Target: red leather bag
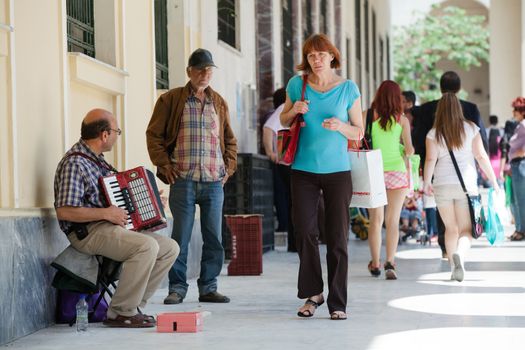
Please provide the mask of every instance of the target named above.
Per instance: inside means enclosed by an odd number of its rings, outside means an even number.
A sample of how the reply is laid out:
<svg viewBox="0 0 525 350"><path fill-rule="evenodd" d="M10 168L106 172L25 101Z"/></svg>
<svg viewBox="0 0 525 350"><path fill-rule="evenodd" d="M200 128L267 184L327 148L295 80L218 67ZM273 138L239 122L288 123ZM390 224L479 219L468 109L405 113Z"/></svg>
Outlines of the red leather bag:
<svg viewBox="0 0 525 350"><path fill-rule="evenodd" d="M290 125L289 129L282 129L278 131L277 136L277 148L278 160L280 164L289 165L293 163L297 149L301 127L305 125L304 121L303 114L297 114L292 121ZM301 96L301 101L304 101L304 98L308 75L306 73L303 77L303 82Z"/></svg>

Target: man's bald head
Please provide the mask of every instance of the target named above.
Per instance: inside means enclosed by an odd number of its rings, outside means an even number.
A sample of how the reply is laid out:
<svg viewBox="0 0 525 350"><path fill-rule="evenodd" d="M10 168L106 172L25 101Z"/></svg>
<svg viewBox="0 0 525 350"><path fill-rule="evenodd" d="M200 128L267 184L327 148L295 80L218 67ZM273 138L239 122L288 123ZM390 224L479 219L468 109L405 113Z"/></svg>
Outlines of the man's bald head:
<svg viewBox="0 0 525 350"><path fill-rule="evenodd" d="M112 113L106 110L102 109L93 109L87 113L82 122L81 131L81 138L84 140L88 140L93 139L99 137L102 132L111 129L112 127L111 125L115 123L115 118Z"/></svg>

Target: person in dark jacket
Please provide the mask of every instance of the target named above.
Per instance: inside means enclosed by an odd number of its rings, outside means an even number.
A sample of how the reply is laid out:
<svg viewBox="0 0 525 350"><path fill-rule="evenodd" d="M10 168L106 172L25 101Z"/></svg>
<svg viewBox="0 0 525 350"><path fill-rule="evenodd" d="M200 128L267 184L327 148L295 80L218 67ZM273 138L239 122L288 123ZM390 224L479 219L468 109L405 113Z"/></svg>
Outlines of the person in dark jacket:
<svg viewBox="0 0 525 350"><path fill-rule="evenodd" d="M427 133L431 130L434 124L436 110L439 100L434 100L420 105L418 109L413 109L414 121L414 127L412 133L412 141L415 149L415 153L420 155L421 159L425 159L426 155L426 151L425 142ZM485 150L488 150L488 142L484 124L477 105L468 101L460 100L460 102L465 119L471 121L480 128L480 134ZM453 71L447 71L440 77L440 88L442 93L451 92L457 94L461 88L461 81L459 75ZM437 219L438 223L438 241L443 253L443 257L446 257L444 241L444 226L438 211ZM422 171L425 163L421 162Z"/></svg>

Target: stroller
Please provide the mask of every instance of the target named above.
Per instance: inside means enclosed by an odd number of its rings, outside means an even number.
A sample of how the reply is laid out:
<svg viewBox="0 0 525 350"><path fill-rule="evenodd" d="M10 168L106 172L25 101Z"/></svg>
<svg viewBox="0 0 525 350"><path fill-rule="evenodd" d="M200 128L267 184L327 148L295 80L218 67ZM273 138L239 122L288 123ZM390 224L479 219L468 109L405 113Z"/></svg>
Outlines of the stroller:
<svg viewBox="0 0 525 350"><path fill-rule="evenodd" d="M368 240L368 230L369 226L368 213L365 208L349 208L351 228L352 232L357 236L355 237L364 240Z"/></svg>

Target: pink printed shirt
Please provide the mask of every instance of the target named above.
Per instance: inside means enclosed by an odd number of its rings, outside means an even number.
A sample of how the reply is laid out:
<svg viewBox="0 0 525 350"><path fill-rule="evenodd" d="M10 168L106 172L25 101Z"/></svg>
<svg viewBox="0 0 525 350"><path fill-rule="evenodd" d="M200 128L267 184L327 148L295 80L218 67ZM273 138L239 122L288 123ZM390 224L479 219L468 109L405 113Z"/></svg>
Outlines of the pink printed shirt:
<svg viewBox="0 0 525 350"><path fill-rule="evenodd" d="M174 164L180 178L200 182L209 182L220 181L226 175L222 152L220 147L219 126L219 120L212 100L207 94L203 103L192 92L186 101L184 108L176 146L171 156L171 160Z"/></svg>

